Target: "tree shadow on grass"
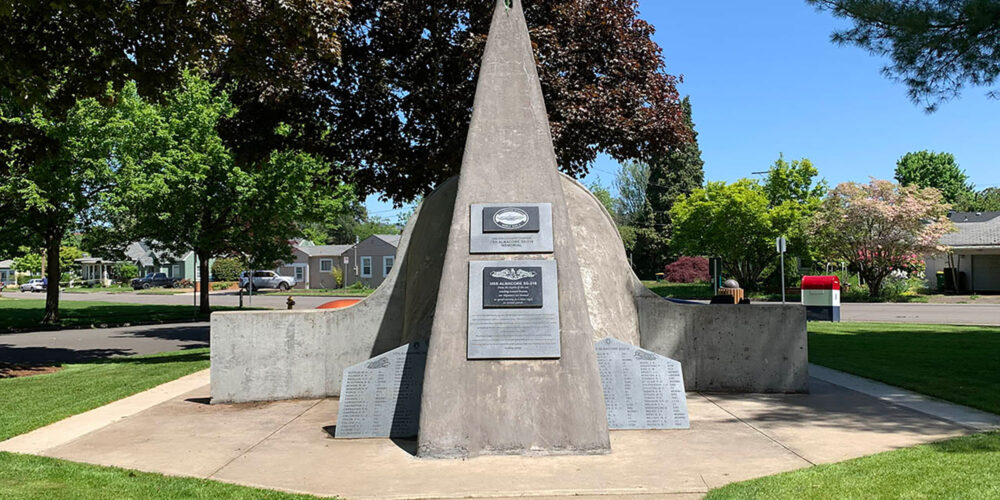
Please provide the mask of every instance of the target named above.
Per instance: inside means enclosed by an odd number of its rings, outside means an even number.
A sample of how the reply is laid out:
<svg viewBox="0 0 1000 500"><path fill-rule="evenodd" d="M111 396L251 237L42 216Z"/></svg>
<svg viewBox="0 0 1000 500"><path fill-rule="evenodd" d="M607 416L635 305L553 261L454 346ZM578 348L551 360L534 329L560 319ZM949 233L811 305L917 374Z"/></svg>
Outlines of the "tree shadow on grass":
<svg viewBox="0 0 1000 500"><path fill-rule="evenodd" d="M155 364L185 362L208 361L210 356L208 352L194 352L164 356L131 356L135 352L125 348L97 349L76 349L41 347L19 347L8 344L0 344L0 365L17 366L28 369L41 366L60 366L64 364Z"/></svg>
<svg viewBox="0 0 1000 500"><path fill-rule="evenodd" d="M944 453L996 453L1000 454L1000 431L989 432L989 433L957 438L929 444L928 446L936 451Z"/></svg>

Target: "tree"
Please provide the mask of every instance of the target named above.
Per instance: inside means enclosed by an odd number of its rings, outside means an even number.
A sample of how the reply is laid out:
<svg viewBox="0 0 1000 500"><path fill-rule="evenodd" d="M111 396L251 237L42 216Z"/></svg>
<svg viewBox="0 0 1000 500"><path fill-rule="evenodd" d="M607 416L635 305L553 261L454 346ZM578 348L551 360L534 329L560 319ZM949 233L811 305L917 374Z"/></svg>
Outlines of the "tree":
<svg viewBox="0 0 1000 500"><path fill-rule="evenodd" d="M36 253L27 253L23 255L24 256L13 258L12 269L18 272L25 272L35 276L40 273L42 268L42 256Z"/></svg>
<svg viewBox="0 0 1000 500"><path fill-rule="evenodd" d="M987 212L1000 211L1000 188L987 188L983 190L960 198L955 204L954 209L958 211L973 212Z"/></svg>
<svg viewBox="0 0 1000 500"><path fill-rule="evenodd" d="M974 186L968 182L968 177L956 162L953 154L932 152L924 151L907 153L897 161L895 176L896 181L903 185L913 185L923 188L934 188L940 191L946 203L953 204L964 198L974 196Z"/></svg>
<svg viewBox="0 0 1000 500"><path fill-rule="evenodd" d="M682 102L684 122L691 140L652 161L649 167L649 178L646 190L646 197L652 211L652 224L669 240L671 226L670 211L678 198L682 195L689 194L704 184L704 163L697 140L697 133L694 128L690 98L686 96Z"/></svg>
<svg viewBox="0 0 1000 500"><path fill-rule="evenodd" d="M671 215L674 222L674 233L670 246L687 256L707 255L721 257L725 272L738 280L744 288L755 290L777 255L774 246L775 239L783 233L785 228L777 225L783 220L776 220L769 208L769 201L762 187L757 183L745 178L734 183L710 182L703 188L695 190L691 195L681 197L674 206Z"/></svg>
<svg viewBox="0 0 1000 500"><path fill-rule="evenodd" d="M880 298L885 280L894 270L905 270L922 256L944 252L939 239L955 227L948 218L948 205L944 203L939 191L932 188L922 189L916 186L902 186L889 181L873 179L869 184L843 183L830 192L810 223L810 230L813 240L821 252L830 259L846 262L855 268L868 286L871 297Z"/></svg>
<svg viewBox="0 0 1000 500"><path fill-rule="evenodd" d="M780 155L778 160L771 166L764 182L742 179L732 184L714 181L686 196L682 195L671 210L673 225L672 249L685 255L721 257L725 273L736 278L744 288L752 290L760 288L763 280L774 270L777 256L775 241L781 235L790 239L790 251L801 254L810 252L806 238L806 223L819 206L826 191L826 181L814 181L818 171L807 158L788 162Z"/></svg>
<svg viewBox="0 0 1000 500"><path fill-rule="evenodd" d="M105 205L108 216L135 237L155 242L160 248L180 255L192 249L200 262L202 312L209 312L209 260L216 255L245 255L251 267L264 268L291 257L289 240L301 235L297 221L320 219L344 211L354 199L350 187L328 183L329 166L320 160L298 151L275 151L261 164L239 164L217 133L219 122L237 112L225 92L219 92L213 85L187 72L179 89L168 92L162 105L149 102L138 95L135 85L126 85L122 92L109 95L115 106L106 110L92 100L84 104L102 117L96 129L114 149L90 160L117 164L118 180Z"/></svg>
<svg viewBox="0 0 1000 500"><path fill-rule="evenodd" d="M243 260L236 257L224 257L222 258L217 258L211 266L211 273L218 281L235 281L239 278L239 274L243 271L247 269L247 265Z"/></svg>
<svg viewBox="0 0 1000 500"><path fill-rule="evenodd" d="M1000 72L1000 1L990 0L806 0L822 10L828 10L838 17L851 19L855 26L834 33L832 39L835 43L856 45L880 56L888 56L892 62L882 70L888 76L907 85L913 102L925 104L928 110L933 111L940 103L959 96L965 86L989 87L995 84ZM994 98L1000 96L995 89L987 94Z"/></svg>
<svg viewBox="0 0 1000 500"><path fill-rule="evenodd" d="M593 195L597 198L608 213L613 219L617 220L618 217L616 212L617 208L617 201L608 189L598 182L596 181L590 185L589 189Z"/></svg>
<svg viewBox="0 0 1000 500"><path fill-rule="evenodd" d="M55 284L60 278L58 242L67 228L88 215L96 196L105 190L106 171L87 171L67 160L74 155L66 150L67 128L73 126L71 112L80 100L105 97L108 85L118 88L133 80L149 95L156 97L179 81L181 69L190 66L211 75L226 75L226 82L244 81L244 95L255 94L258 103L277 102L306 88L309 76L338 62L340 46L333 30L346 13L347 2L341 0L293 1L288 2L235 0L212 2L48 2L32 0L0 3L0 32L5 33L5 43L0 45L0 225L0 247L9 249L25 243L46 248L48 279ZM58 287L49 287L43 323L58 322ZM301 111L289 109L291 116Z"/></svg>
<svg viewBox="0 0 1000 500"><path fill-rule="evenodd" d="M30 132L38 137L8 143L0 152L6 169L0 177L0 212L7 213L0 235L0 246L12 247L22 245L44 249L46 276L54 286L47 287L44 323L58 323L59 283L62 276L63 263L60 258L64 235L72 228L85 223L93 214L95 203L110 189L114 176L113 166L106 161L85 161L80 157L96 153L102 146L100 139L82 131L96 126L92 121L95 117L84 108L76 107L67 112L64 119L51 119L37 108L27 113L0 116L0 124ZM45 152L35 155L28 151L44 142ZM0 105L4 112L9 111L9 103Z"/></svg>
<svg viewBox="0 0 1000 500"><path fill-rule="evenodd" d="M648 162L636 161L629 161L620 165L614 181L614 186L618 192L618 207L616 211L620 217L622 225L638 225L642 217L648 214L646 194L650 173L650 167Z"/></svg>
<svg viewBox="0 0 1000 500"><path fill-rule="evenodd" d="M339 24L336 32L342 44L342 64L316 76L310 84L316 94L300 101L275 103L315 114L329 125L330 136L314 142L315 149L357 171L357 183L365 195L377 189L398 202L409 200L459 172L480 63L495 2L476 0L442 0L429 5L375 0L352 0L348 23ZM653 26L638 18L638 0L557 0L546 2L525 2L525 15L530 28L559 165L568 174L581 177L601 152L621 161L663 153L686 140L678 107L677 78L666 73L661 48L652 41Z"/></svg>

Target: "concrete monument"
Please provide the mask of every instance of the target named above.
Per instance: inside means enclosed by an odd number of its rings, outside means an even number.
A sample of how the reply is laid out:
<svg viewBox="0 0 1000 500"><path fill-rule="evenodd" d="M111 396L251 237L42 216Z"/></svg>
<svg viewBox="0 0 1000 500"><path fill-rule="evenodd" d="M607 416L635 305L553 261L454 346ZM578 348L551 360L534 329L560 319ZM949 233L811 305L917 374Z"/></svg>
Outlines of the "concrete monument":
<svg viewBox="0 0 1000 500"><path fill-rule="evenodd" d="M708 306L670 303L647 290L632 272L614 222L601 203L580 184L558 172L543 99L520 0L498 0L484 57L461 172L426 197L405 228L392 273L372 296L349 308L330 311L274 311L219 313L212 315L212 403L340 396L344 369L412 342L429 340L420 409L418 454L422 457L465 457L486 454L585 454L610 452L608 422L594 342L609 337L681 362L687 390L754 392L799 392L807 390L806 311L799 305ZM476 316L490 314L519 321L540 330L495 328L496 338L484 343ZM504 279L506 269L514 277L540 272L537 284L490 283L491 278Z"/></svg>

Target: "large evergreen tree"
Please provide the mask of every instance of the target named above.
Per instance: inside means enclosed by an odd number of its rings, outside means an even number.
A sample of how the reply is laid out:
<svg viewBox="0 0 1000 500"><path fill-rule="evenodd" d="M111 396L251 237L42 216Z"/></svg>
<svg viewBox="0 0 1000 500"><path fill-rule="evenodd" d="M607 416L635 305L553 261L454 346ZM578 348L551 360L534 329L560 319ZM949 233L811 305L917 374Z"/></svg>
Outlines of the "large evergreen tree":
<svg viewBox="0 0 1000 500"><path fill-rule="evenodd" d="M654 159L648 166L648 181L645 187L645 201L635 221L636 228L635 232L636 240L632 257L633 267L641 277L651 277L662 271L674 255L669 244L672 234L671 210L678 199L701 187L704 181L703 163L692 116L692 110L689 96L682 100L682 107L684 114L684 125L691 140Z"/></svg>
<svg viewBox="0 0 1000 500"><path fill-rule="evenodd" d="M833 33L833 42L859 46L881 56L888 56L892 62L883 69L885 74L908 85L910 98L932 110L941 102L958 96L965 86L989 87L995 85L1000 73L1000 1L995 0L806 0L822 10L830 10L835 16L851 19L855 26ZM995 98L1000 96L995 88L988 95Z"/></svg>

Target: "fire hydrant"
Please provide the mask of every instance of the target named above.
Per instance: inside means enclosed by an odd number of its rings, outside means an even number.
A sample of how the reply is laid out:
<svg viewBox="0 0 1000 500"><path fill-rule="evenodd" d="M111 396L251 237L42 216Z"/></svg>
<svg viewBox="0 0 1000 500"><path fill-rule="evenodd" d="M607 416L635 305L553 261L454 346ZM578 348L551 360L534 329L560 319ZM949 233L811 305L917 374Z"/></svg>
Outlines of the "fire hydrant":
<svg viewBox="0 0 1000 500"><path fill-rule="evenodd" d="M289 310L293 310L294 306L295 306L295 302L292 296L289 296L286 302L288 311Z"/></svg>

